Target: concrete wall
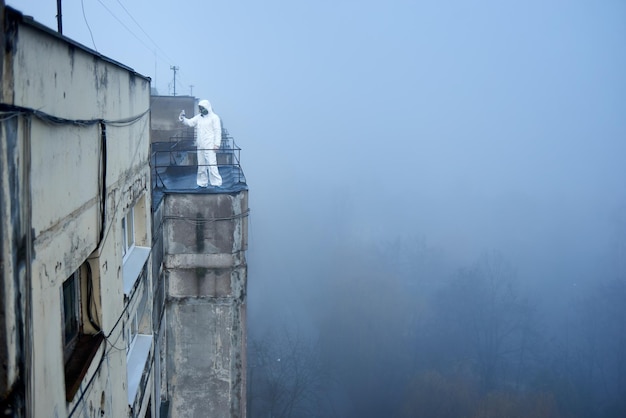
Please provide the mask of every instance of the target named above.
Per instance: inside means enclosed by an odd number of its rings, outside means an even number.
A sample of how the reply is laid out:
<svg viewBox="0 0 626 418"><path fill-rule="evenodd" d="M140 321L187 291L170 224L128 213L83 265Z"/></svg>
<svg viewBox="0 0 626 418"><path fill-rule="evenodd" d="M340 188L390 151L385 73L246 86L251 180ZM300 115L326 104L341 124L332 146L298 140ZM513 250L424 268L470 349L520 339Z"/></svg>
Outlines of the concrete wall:
<svg viewBox="0 0 626 418"><path fill-rule="evenodd" d="M0 409L10 416L23 416L25 407L25 372L26 352L24 339L27 332L25 320L26 278L26 261L27 257L25 243L28 235L26 214L18 207L16 196L25 201L24 177L19 162L23 160L24 154L23 143L17 140L21 135L18 118L13 118L0 123L0 331Z"/></svg>
<svg viewBox="0 0 626 418"><path fill-rule="evenodd" d="M136 243L150 246L151 240L150 211L149 130L150 80L41 26L12 10L3 31L8 47L4 49L2 102L14 106L16 111L10 119L2 121L3 142L9 144L2 147L2 201L16 205L2 204L2 223L3 257L12 260L4 265L2 285L5 301L20 301L21 305L8 304L8 317L23 318L23 347L18 337L2 344L10 373L2 380L9 381L16 367L12 359L25 358L27 413L32 416L68 416L76 411L81 416L124 416L145 413L152 391L129 403L126 346L130 344L124 331L140 303L124 293L121 219L136 205ZM94 288L90 305L101 332L85 321L83 325L85 334L99 334L105 337L89 364L76 395L66 402L62 312L62 283L80 267L88 265L91 271L89 278ZM151 287L151 272L142 276L137 287ZM24 299L15 298L16 286L26 286ZM17 188L10 180L23 176L25 181ZM5 317L2 324L13 328L16 320ZM143 380L148 388L153 379L150 370ZM61 119L92 121L96 123L69 123ZM81 308L84 317L87 303L83 298ZM153 328L150 323L142 326L147 333ZM36 110L56 119L42 117ZM17 150L17 161L10 148ZM11 259L11 252L21 259ZM23 254L15 250L24 246Z"/></svg>
<svg viewBox="0 0 626 418"><path fill-rule="evenodd" d="M231 194L167 194L164 203L164 215L165 253L164 262L167 291L167 377L171 417L245 417L245 382L246 332L245 321L247 276L245 254L247 247L247 191Z"/></svg>

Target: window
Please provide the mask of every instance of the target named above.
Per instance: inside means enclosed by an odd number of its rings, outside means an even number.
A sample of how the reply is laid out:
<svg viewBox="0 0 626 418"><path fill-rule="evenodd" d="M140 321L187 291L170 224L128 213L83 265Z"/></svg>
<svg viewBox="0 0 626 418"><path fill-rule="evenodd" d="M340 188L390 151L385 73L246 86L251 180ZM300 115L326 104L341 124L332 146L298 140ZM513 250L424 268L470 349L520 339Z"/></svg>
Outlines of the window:
<svg viewBox="0 0 626 418"><path fill-rule="evenodd" d="M145 197L141 197L135 206L133 206L122 220L121 227L121 234L123 262L123 273L124 295L129 296L132 290L136 285L144 272L147 260L150 254L150 248L145 246L148 241L147 228L148 224L145 218L146 210L146 204Z"/></svg>
<svg viewBox="0 0 626 418"><path fill-rule="evenodd" d="M135 236L134 213L134 207L131 207L129 212L122 220L122 235L123 247L122 252L124 258L130 253L135 244Z"/></svg>
<svg viewBox="0 0 626 418"><path fill-rule="evenodd" d="M132 347L138 332L138 323L137 314L135 313L129 318L128 325L126 329L126 334L127 332L126 339L127 343L126 345L126 349L127 355Z"/></svg>
<svg viewBox="0 0 626 418"><path fill-rule="evenodd" d="M140 284L129 303L128 309L129 313L128 319L124 325L125 327L127 358L128 400L130 407L137 406L137 401L141 402L142 396L138 396L139 393L148 393L148 385L146 369L150 367L150 352L152 351L153 339L151 332L150 313L146 308L150 299L149 291L151 288L148 283Z"/></svg>
<svg viewBox="0 0 626 418"><path fill-rule="evenodd" d="M146 316L146 308L149 298L149 291L150 287L146 284L139 287L137 292L135 292L133 300L129 302L129 314L128 319L124 325L125 327L126 349L127 355L132 349L135 341L138 334L140 334L140 328L143 328L144 333L148 329L145 321L151 319ZM142 327L139 326L143 323Z"/></svg>
<svg viewBox="0 0 626 418"><path fill-rule="evenodd" d="M133 408L144 400L144 395L149 393L148 377L153 340L151 333L151 312L146 312L146 306L151 300L149 291L152 287L149 278L150 269L147 264L151 251L149 246L151 241L150 230L149 206L145 195L140 197L135 204L122 220L121 225L122 264L123 288L125 297L126 309L128 315L122 325L124 338L126 343L128 394L128 404Z"/></svg>
<svg viewBox="0 0 626 418"><path fill-rule="evenodd" d="M80 302L79 298L80 292L80 268L70 276L63 284L63 304L62 309L63 332L64 354L64 359L66 363L73 350L79 337L80 325Z"/></svg>
<svg viewBox="0 0 626 418"><path fill-rule="evenodd" d="M91 269L89 263L85 263L64 281L61 287L61 316L66 395L66 399L69 403L76 393L103 339L98 323L99 319L96 310L92 308L95 304L95 299L100 293L95 291Z"/></svg>

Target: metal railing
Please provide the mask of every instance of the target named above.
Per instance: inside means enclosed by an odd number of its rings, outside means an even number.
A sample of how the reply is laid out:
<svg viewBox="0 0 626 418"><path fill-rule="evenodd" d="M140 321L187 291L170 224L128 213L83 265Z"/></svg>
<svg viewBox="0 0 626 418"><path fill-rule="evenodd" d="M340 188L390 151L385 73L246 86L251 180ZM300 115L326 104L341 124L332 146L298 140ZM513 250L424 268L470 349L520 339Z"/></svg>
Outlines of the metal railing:
<svg viewBox="0 0 626 418"><path fill-rule="evenodd" d="M204 149L196 147L194 137L176 137L167 142L155 142L151 144L151 162L153 177L153 189L168 189L165 179L171 177L195 172L198 165L197 154ZM245 184L246 180L242 170L240 157L241 149L235 142L233 138L223 134L220 148L216 150L217 164L220 168L220 172L226 173L231 184ZM207 163L202 166L209 166Z"/></svg>

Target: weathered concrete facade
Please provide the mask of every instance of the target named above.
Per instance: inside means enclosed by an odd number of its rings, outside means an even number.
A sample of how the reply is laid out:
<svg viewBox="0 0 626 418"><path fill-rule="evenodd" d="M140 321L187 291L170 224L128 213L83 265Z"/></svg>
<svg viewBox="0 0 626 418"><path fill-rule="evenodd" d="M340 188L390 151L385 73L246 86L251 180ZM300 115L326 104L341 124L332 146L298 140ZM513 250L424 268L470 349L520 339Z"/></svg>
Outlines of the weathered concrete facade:
<svg viewBox="0 0 626 418"><path fill-rule="evenodd" d="M14 416L52 417L69 416L94 417L155 416L155 401L152 332L152 273L149 267L152 241L149 151L150 80L40 25L12 9L2 7L2 79L0 129L0 299L0 324L6 331L0 332L0 399L4 412Z"/></svg>
<svg viewBox="0 0 626 418"><path fill-rule="evenodd" d="M168 383L172 417L244 417L245 413L246 277L247 216L248 210L247 191L231 194L167 195L164 200L165 272L167 287L167 353Z"/></svg>
<svg viewBox="0 0 626 418"><path fill-rule="evenodd" d="M152 190L150 132L193 144L194 129L181 130L175 122L182 103L189 115L194 114L196 99L189 97L170 99L160 96L163 110L150 99L150 80L6 7L0 0L2 53L0 107L0 349L0 411L12 416L55 417L245 417L246 299L246 264L248 197L247 188L232 139L225 132L218 160L224 181L223 189L203 191L167 189ZM159 174L181 185L179 177L188 175L195 186L195 150L177 150L174 175L164 166Z"/></svg>
<svg viewBox="0 0 626 418"><path fill-rule="evenodd" d="M247 267L245 255L247 247L248 191L234 152L234 141L224 133L218 161L224 182L223 188L195 189L195 160L194 132L176 123L178 114L183 108L190 117L196 112L194 98L152 96L153 117L152 126L153 139L159 137L164 142L152 141L155 155L167 149L162 157L154 156L153 169L158 175L154 214L155 235L161 233L163 245L162 268L158 279L164 283L165 296L165 319L157 340L161 353L161 397L167 401L170 416L176 418L199 417L246 417L246 383L246 307ZM176 162L168 168L169 161Z"/></svg>

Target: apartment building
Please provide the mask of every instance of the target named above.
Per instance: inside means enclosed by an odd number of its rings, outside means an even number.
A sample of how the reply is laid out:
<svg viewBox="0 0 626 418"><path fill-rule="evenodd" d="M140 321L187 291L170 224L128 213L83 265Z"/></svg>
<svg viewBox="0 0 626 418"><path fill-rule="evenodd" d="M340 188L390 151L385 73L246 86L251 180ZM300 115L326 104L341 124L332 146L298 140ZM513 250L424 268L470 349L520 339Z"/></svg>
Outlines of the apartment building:
<svg viewBox="0 0 626 418"><path fill-rule="evenodd" d="M195 132L176 123L181 108L193 115L198 100L192 97L150 96L150 79L63 36L0 2L0 44L4 45L0 66L2 89L0 96L0 355L0 410L8 417L246 417L246 321L248 188L241 168L238 147L224 128L217 160L224 184L219 188L195 188L197 166Z"/></svg>
<svg viewBox="0 0 626 418"><path fill-rule="evenodd" d="M155 303L154 312L162 311L155 340L162 355L155 365L159 372L161 398L167 407L163 409L172 417L223 417L244 418L246 414L246 363L247 249L248 189L240 162L240 150L226 129L222 129L221 147L216 156L223 183L221 187L196 188L197 159L194 130L179 124L177 117L182 108L190 115L197 112L197 99L187 96L151 96L152 113L153 225L156 244L154 248L154 275L160 287L155 293L155 302L162 298L163 304Z"/></svg>
<svg viewBox="0 0 626 418"><path fill-rule="evenodd" d="M160 400L156 391L154 367L153 296L150 158L150 79L35 22L1 3L0 10L2 53L0 107L0 309L0 398L4 415L43 417L157 417Z"/></svg>

